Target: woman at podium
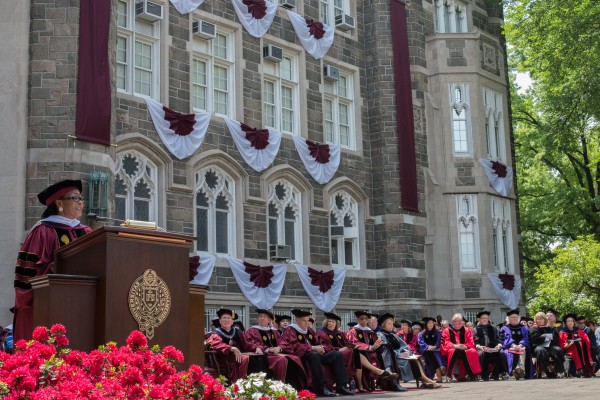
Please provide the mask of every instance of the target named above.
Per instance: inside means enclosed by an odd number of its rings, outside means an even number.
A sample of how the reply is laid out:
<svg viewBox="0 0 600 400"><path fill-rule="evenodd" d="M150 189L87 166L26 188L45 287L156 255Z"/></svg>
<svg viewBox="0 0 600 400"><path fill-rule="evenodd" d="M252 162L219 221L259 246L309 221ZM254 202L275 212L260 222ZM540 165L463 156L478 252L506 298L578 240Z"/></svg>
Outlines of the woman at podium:
<svg viewBox="0 0 600 400"><path fill-rule="evenodd" d="M54 261L54 252L61 247L92 231L90 227L81 224L79 220L83 211L82 180L63 180L48 187L37 195L38 199L46 208L42 215L42 219L35 224L27 236L18 254L15 271L14 340L25 339L30 339L33 331L33 290L29 281L33 277L45 275L52 272Z"/></svg>

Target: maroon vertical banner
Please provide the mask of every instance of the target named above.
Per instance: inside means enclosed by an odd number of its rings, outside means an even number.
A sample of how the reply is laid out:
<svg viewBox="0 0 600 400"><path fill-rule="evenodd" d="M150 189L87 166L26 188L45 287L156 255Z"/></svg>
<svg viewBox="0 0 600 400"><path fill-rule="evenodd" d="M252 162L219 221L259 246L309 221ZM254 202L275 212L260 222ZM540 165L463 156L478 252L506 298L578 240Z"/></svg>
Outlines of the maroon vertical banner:
<svg viewBox="0 0 600 400"><path fill-rule="evenodd" d="M110 22L111 0L81 0L80 7L78 66L77 88L76 135L78 139L86 141L108 145L110 144L111 94L109 59L108 54L108 46Z"/></svg>
<svg viewBox="0 0 600 400"><path fill-rule="evenodd" d="M390 0L391 24L396 96L397 127L399 147L400 178L401 194L401 208L418 212L418 201L415 144L411 79L410 68L408 35L406 6L401 0Z"/></svg>

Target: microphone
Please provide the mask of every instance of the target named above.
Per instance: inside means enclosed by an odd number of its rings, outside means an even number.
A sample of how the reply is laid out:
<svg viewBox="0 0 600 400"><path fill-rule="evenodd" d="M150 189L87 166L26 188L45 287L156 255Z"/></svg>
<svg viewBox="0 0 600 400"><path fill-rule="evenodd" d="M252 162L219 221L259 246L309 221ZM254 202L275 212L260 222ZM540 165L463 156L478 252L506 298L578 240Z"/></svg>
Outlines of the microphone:
<svg viewBox="0 0 600 400"><path fill-rule="evenodd" d="M106 221L111 220L107 217L100 216L94 213L91 212L87 214L87 218L90 220L101 221Z"/></svg>

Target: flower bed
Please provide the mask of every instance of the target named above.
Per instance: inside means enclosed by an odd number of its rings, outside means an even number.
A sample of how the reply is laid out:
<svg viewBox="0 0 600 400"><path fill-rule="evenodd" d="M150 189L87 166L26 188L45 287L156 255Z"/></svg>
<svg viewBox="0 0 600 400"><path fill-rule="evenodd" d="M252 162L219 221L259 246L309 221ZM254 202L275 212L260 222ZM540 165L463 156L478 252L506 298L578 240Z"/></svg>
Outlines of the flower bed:
<svg viewBox="0 0 600 400"><path fill-rule="evenodd" d="M172 346L148 348L146 337L139 331L132 331L124 346L119 347L114 343L108 343L89 353L69 349L64 325L56 324L50 328L38 327L33 331L33 340L28 342L21 340L15 344L14 354L0 353L0 399L122 399L140 398L157 399L187 398L213 400L247 399L258 400L313 400L315 395L307 391L297 392L292 388L280 382L267 380L262 374L252 375L246 381L239 381L227 389L223 384L224 379L216 379L204 373L200 366L192 365L188 370L178 372L173 365L183 362L183 354Z"/></svg>

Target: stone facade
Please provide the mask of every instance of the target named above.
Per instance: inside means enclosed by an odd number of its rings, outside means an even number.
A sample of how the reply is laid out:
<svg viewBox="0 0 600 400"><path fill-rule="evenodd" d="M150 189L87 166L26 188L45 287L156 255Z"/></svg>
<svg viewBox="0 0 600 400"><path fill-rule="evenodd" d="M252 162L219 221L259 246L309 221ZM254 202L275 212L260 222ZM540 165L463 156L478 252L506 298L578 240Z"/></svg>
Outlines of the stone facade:
<svg viewBox="0 0 600 400"><path fill-rule="evenodd" d="M336 28L334 44L322 61L305 53L284 9L280 6L272 26L262 39L251 37L239 23L230 0L207 0L191 14L181 15L167 0L154 0L163 6L163 20L154 23L157 83L155 99L179 112L193 112L193 57L198 51L191 30L192 19L206 20L227 33L233 53L228 78L232 85L229 117L255 127L264 125L264 79L267 69L262 53L264 44L278 45L297 59L297 106L293 111L299 116L295 134L324 143L325 63L339 68L351 77L354 144L342 150L341 164L332 182L319 186L304 168L289 134L284 134L278 155L268 170L258 173L244 163L220 115L213 114L203 145L190 157L180 160L170 155L154 128L143 98L130 91L116 89L118 12L127 1L114 0L110 48L113 82L112 147L74 140L77 91L77 61L79 18L78 0L31 0L30 20L21 15L21 23L28 23L27 33L21 28L21 43L29 42L27 103L20 102L20 112L28 115L19 132L27 137L27 156L12 163L24 171L9 178L26 205L0 217L5 226L17 226L19 240L4 240L0 249L4 260L13 260L20 241L44 209L37 204L35 195L47 185L63 178L82 178L85 182L92 171L110 173L109 216L117 216L115 180L120 156L132 152L154 167L151 216L166 230L196 236L196 173L206 167L218 168L230 177L235 190L231 201L237 211L231 226L236 228L229 255L265 266L269 262L268 186L278 178L287 179L299 192L302 214L296 222L301 225L302 248L298 250L304 264L327 270L332 264L329 222L334 193L342 189L357 202L358 240L353 268L349 269L337 309L341 312L367 307L375 312L387 310L410 319L479 308L490 309L497 321L503 308L490 286L486 273L494 272L490 225L490 199L497 198L477 159L486 158L483 92L484 86L504 95L503 119L507 155L502 161L513 166L503 37L499 36L500 1L465 0L467 32L435 32L436 4L433 0L412 0L408 9L408 33L414 113L419 213L401 209L395 82L390 25L390 0L345 1L346 12L355 17L356 28L346 31ZM466 271L461 263L456 198L463 194L476 195L478 214L477 268ZM469 155L453 154L450 84L467 84L469 96ZM208 308L229 304L249 307L223 257L219 259L209 283ZM290 266L278 310L299 306L314 307L303 290L294 268ZM518 275L520 270L514 190L509 197L512 271ZM11 304L12 261L4 263L0 305ZM324 3L318 0L299 1L295 12L318 20ZM10 317L1 309L0 325ZM1 142L19 147L4 135ZM0 64L0 72L16 73ZM3 105L20 96L15 92Z"/></svg>

